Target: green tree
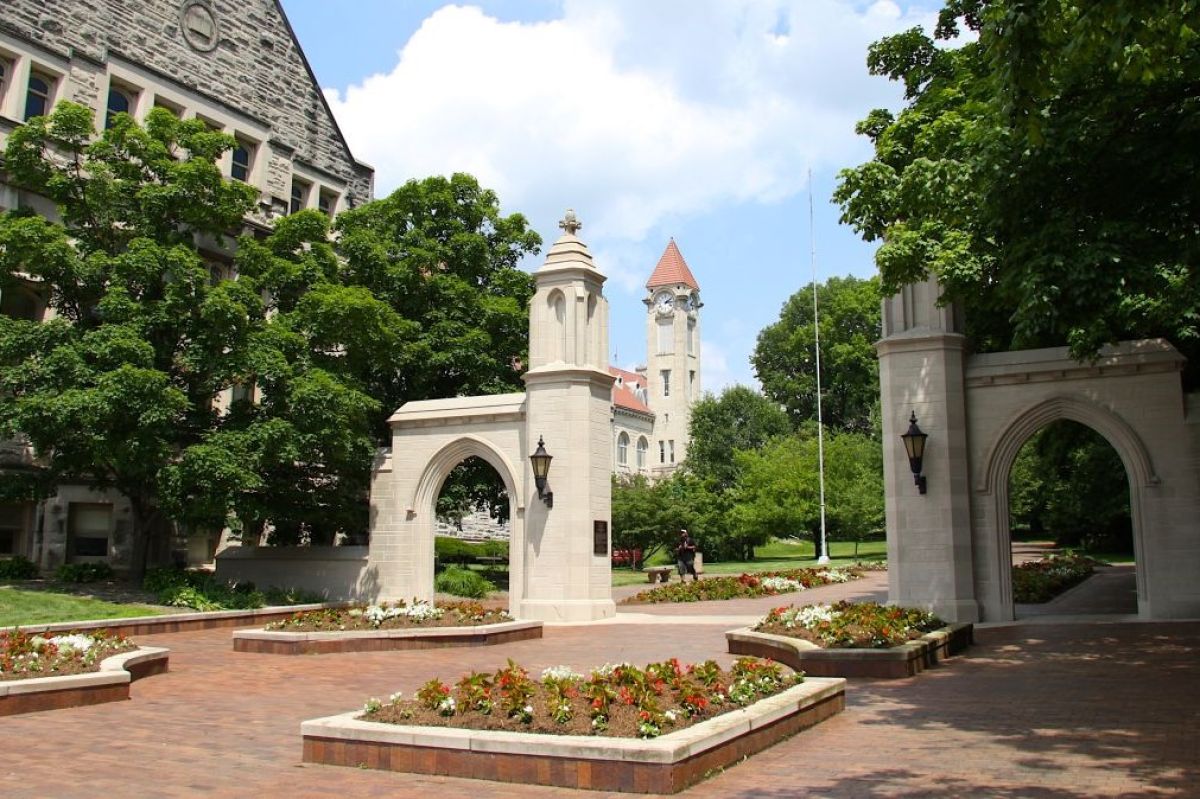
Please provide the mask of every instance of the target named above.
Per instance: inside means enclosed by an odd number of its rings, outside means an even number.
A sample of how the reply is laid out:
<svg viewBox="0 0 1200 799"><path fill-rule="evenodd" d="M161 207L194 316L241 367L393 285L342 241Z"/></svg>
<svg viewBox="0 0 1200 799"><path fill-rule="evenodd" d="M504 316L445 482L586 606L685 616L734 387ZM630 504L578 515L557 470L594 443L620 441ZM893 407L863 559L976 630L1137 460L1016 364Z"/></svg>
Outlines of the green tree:
<svg viewBox="0 0 1200 799"><path fill-rule="evenodd" d="M773 437L787 434L791 430L788 418L778 404L750 388L741 385L728 387L717 397L707 393L692 405L689 427L690 440L686 465L687 469L704 480L711 481L713 490L724 491L736 482L737 468L733 456L734 451L757 449Z"/></svg>
<svg viewBox="0 0 1200 799"><path fill-rule="evenodd" d="M735 500L729 515L731 534L746 557L751 557L753 548L774 537L811 536L820 555L820 480L815 426L810 426L800 433L773 441L759 450L738 452L736 458L741 469L739 480L732 493ZM874 438L860 433L832 432L827 434L825 447L826 531L828 540L862 540L876 537L882 529L884 509L881 450Z"/></svg>
<svg viewBox="0 0 1200 799"><path fill-rule="evenodd" d="M1082 4L1053 0L949 0L942 11L934 39L916 28L874 44L867 59L872 72L904 83L908 105L897 115L873 110L857 129L875 144L875 159L843 173L835 196L847 221L867 240L882 242L876 256L885 294L931 273L937 276L947 298L963 306L973 346L979 350L1069 344L1075 357L1088 358L1104 343L1128 337L1165 336L1188 355L1200 348L1200 278L1197 274L1199 191L1194 178L1200 157L1200 109L1195 100L1200 74L1200 50L1194 42L1200 26L1200 1L1147 0L1134 11L1118 0ZM1186 380L1193 385L1197 374L1194 356ZM935 39L959 43L957 47L938 46ZM972 35L959 38L964 25Z"/></svg>
<svg viewBox="0 0 1200 799"><path fill-rule="evenodd" d="M641 550L643 560L670 542L678 525L674 520L670 509L664 506L664 493L661 483L651 483L644 475L613 475L611 508L612 540L612 549Z"/></svg>
<svg viewBox="0 0 1200 799"><path fill-rule="evenodd" d="M209 131L200 120L180 121L165 112L152 113L145 131L123 115L96 139L90 110L64 101L49 118L33 118L10 134L5 163L13 181L52 199L60 209L61 223L15 211L0 218L0 289L30 278L45 292L58 317L46 323L0 319L0 362L4 364L0 405L0 436L26 435L44 465L42 489L65 480L84 480L119 490L132 505L132 571L139 577L154 544L162 546L167 528L162 492L172 486L167 470L187 448L204 445L221 426L214 398L234 383L251 350L250 334L262 321L262 301L252 285L213 279L194 242L203 235L220 241L252 207L256 194L250 186L224 181L215 161L234 144L232 137ZM248 468L224 458L213 466L228 483L254 479Z"/></svg>
<svg viewBox="0 0 1200 799"><path fill-rule="evenodd" d="M877 278L832 277L818 287L822 377L822 415L826 425L834 429L870 432L874 426L875 409L879 400L878 370L874 344L880 337L880 292ZM784 406L795 427L816 420L816 390L815 335L812 288L810 284L787 299L778 321L760 331L751 360L767 397Z"/></svg>

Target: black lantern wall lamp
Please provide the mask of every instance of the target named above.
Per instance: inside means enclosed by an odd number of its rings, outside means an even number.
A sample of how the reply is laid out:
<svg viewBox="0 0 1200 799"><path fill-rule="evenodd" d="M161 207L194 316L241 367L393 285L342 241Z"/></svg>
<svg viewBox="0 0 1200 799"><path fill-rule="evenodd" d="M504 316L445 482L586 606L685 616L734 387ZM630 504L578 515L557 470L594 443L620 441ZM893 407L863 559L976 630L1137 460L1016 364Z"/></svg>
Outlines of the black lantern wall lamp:
<svg viewBox="0 0 1200 799"><path fill-rule="evenodd" d="M529 456L531 462L539 498L543 500L548 508L553 507L553 493L547 490L547 479L551 461L553 457L545 450L543 438L539 436L538 446L534 453Z"/></svg>
<svg viewBox="0 0 1200 799"><path fill-rule="evenodd" d="M910 425L906 433L901 436L909 461L914 478L914 482L918 489L920 494L926 494L926 478L921 474L923 465L923 457L928 436L917 426L917 418L913 410L910 419Z"/></svg>

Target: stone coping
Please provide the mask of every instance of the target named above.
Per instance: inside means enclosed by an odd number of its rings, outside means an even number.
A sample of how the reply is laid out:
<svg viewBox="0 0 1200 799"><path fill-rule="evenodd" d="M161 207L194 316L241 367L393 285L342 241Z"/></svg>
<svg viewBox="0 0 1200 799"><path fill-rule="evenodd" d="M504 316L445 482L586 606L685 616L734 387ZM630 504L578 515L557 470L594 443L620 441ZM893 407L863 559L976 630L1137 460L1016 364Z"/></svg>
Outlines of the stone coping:
<svg viewBox="0 0 1200 799"><path fill-rule="evenodd" d="M739 760L831 716L844 708L845 679L812 678L779 694L675 732L652 739L577 736L400 725L358 720L361 710L302 722L304 761L562 786L638 792L675 792L703 778L708 772Z"/></svg>
<svg viewBox="0 0 1200 799"><path fill-rule="evenodd" d="M748 627L726 632L729 653L772 658L806 674L825 676L892 678L908 677L934 666L944 659L964 651L973 641L973 624L951 624L900 645L881 649L859 648L823 648L806 640L780 635L758 632Z"/></svg>
<svg viewBox="0 0 1200 799"><path fill-rule="evenodd" d="M245 610L201 611L153 616L131 617L42 624L18 625L23 631L34 633L53 633L107 629L127 635L141 635L238 626L266 622L288 617L297 612L354 606L356 602L333 602L285 606L276 606Z"/></svg>
<svg viewBox="0 0 1200 799"><path fill-rule="evenodd" d="M129 685L133 680L167 671L168 667L169 649L157 647L140 647L132 651L114 655L102 660L98 671L79 674L33 678L0 682L0 716L116 701L129 698Z"/></svg>
<svg viewBox="0 0 1200 799"><path fill-rule="evenodd" d="M514 620L483 625L448 627L417 627L390 629L317 632L250 630L239 630L232 633L234 651L270 654L313 654L469 646L483 646L542 637L544 624L539 621Z"/></svg>

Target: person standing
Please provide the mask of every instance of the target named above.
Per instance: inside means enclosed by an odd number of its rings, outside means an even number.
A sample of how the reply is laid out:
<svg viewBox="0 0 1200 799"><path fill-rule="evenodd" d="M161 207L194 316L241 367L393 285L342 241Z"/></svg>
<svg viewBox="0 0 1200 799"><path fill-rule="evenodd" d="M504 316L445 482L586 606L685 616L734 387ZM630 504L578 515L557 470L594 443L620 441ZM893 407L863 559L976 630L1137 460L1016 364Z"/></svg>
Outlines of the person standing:
<svg viewBox="0 0 1200 799"><path fill-rule="evenodd" d="M682 581L686 581L686 575L690 573L694 581L698 581L698 575L695 569L695 559L697 548L686 529L680 529L679 534L679 541L676 552L677 562L677 568Z"/></svg>

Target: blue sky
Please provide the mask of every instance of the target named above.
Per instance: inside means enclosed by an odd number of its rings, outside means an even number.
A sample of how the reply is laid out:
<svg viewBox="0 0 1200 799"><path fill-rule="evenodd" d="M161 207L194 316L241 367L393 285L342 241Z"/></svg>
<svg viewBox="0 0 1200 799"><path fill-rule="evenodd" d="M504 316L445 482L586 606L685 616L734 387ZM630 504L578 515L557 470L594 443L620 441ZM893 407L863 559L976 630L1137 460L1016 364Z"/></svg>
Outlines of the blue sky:
<svg viewBox="0 0 1200 799"><path fill-rule="evenodd" d="M869 143L854 134L853 125L874 107L900 107L900 88L865 71L866 47L883 35L931 22L938 3L856 2L844 0L491 0L457 6L431 0L282 0L285 10L356 156L376 167L376 194L381 197L408 179L466 170L498 192L504 211L524 213L548 245L560 234L555 223L570 206L585 224L580 234L608 277L613 363L630 369L645 359L645 281L672 236L702 287L703 388L714 392L732 383L756 384L749 360L758 331L777 319L784 300L812 279L810 248L815 239L818 276L874 274L873 248L837 222L838 209L829 202L838 170L869 159ZM810 237L807 174L811 169L816 235Z"/></svg>

